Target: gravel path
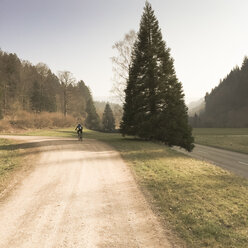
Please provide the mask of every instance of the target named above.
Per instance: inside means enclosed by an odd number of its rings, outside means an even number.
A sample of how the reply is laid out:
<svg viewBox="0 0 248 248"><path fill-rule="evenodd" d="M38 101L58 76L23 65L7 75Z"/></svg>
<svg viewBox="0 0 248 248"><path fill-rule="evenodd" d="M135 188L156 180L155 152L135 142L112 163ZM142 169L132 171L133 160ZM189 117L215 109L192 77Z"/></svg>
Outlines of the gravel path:
<svg viewBox="0 0 248 248"><path fill-rule="evenodd" d="M43 137L20 137L14 136L10 138L22 140L21 147L27 150L35 145L40 152L39 159L35 164L35 168L11 194L8 198L0 203L0 248L38 248L42 247L60 248L64 247L87 248L95 247L106 248L116 247L120 248L142 247L146 248L175 247L167 240L165 232L150 209L138 188L128 168L121 158L118 153L103 143L93 140L86 140L81 143L72 139L67 139Z"/></svg>

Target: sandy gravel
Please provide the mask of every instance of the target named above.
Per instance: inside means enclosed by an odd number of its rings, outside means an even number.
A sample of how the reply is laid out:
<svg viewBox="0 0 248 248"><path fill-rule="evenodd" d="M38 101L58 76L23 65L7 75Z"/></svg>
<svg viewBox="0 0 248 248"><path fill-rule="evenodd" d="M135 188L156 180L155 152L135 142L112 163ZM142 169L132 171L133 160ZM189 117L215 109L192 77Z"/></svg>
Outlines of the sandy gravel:
<svg viewBox="0 0 248 248"><path fill-rule="evenodd" d="M84 248L92 247L107 248L116 247L120 248L125 247L129 248L138 247L150 248L175 247L168 242L165 233L147 204L143 196L138 189L129 169L120 157L118 153L105 144L92 140L88 140L81 142L71 139L32 137L14 137L12 138L24 140L22 147L28 151L31 146L36 145L41 153L34 169L12 193L9 197L0 203L0 248L51 248L67 247Z"/></svg>

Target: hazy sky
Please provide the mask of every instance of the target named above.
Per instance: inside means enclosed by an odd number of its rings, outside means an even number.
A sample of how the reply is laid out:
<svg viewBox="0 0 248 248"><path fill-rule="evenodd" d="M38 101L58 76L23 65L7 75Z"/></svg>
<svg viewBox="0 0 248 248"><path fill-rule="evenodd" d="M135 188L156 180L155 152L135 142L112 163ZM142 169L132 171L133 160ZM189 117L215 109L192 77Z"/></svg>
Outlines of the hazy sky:
<svg viewBox="0 0 248 248"><path fill-rule="evenodd" d="M83 80L91 89L94 97L109 96L112 85L112 66L110 57L114 55L113 44L123 38L125 33L132 29L138 32L140 19L142 14L145 1L140 0L0 0L0 48L4 51L15 53L22 59L28 60L34 64L41 62L46 63L54 73L61 70L68 70L73 73L77 80ZM244 56L248 54L248 0L150 0L163 34L163 38L171 49L172 56L175 60L175 67L178 78L182 82L187 102L203 97L207 91L218 85L220 79L226 76L235 65L241 65Z"/></svg>

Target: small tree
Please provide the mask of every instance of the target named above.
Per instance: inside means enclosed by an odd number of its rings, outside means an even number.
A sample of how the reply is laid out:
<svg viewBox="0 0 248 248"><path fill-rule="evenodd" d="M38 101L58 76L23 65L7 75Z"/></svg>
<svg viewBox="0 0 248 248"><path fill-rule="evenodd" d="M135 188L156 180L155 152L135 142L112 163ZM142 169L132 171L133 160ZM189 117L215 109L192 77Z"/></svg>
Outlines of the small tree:
<svg viewBox="0 0 248 248"><path fill-rule="evenodd" d="M115 44L111 47L117 51L117 56L114 56L111 58L112 62L114 76L113 81L114 79L114 85L113 83L112 91L121 102L124 103L125 97L125 89L127 84L129 67L131 62L131 56L134 44L137 36L135 31L130 29L129 33L125 34L124 39L115 43Z"/></svg>
<svg viewBox="0 0 248 248"><path fill-rule="evenodd" d="M95 130L100 130L100 119L96 111L96 109L93 102L92 98L90 97L87 102L86 104L86 108L87 116L85 122L85 126L90 129Z"/></svg>
<svg viewBox="0 0 248 248"><path fill-rule="evenodd" d="M63 93L63 108L64 116L66 116L68 111L69 99L69 92L70 86L72 86L74 84L75 80L72 74L68 71L60 71L58 74L58 76L60 83L62 87Z"/></svg>
<svg viewBox="0 0 248 248"><path fill-rule="evenodd" d="M103 130L107 132L113 132L115 129L115 121L112 110L108 102L105 107L105 110L104 111L102 120Z"/></svg>

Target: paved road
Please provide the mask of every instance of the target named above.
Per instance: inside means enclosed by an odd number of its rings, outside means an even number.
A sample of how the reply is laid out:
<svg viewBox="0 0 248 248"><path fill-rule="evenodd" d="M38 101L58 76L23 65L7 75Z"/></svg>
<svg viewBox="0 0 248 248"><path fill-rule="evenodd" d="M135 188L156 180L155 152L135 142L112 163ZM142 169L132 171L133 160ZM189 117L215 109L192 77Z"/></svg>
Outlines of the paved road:
<svg viewBox="0 0 248 248"><path fill-rule="evenodd" d="M19 145L28 154L29 149L35 145L40 153L35 162L35 167L32 173L26 177L19 187L5 200L0 202L0 248L96 248L110 248L114 247L123 248L161 248L178 247L168 241L168 235L159 223L156 217L152 212L138 188L129 169L116 151L103 143L92 140L85 140L81 143L73 139L67 139L36 137L12 137L10 138L26 140Z"/></svg>
<svg viewBox="0 0 248 248"><path fill-rule="evenodd" d="M196 144L194 149L192 153L187 152L183 149L177 148L173 148L176 150L195 158L208 161L214 164L230 171L238 175L243 177L248 178L248 155L239 153L211 147Z"/></svg>

